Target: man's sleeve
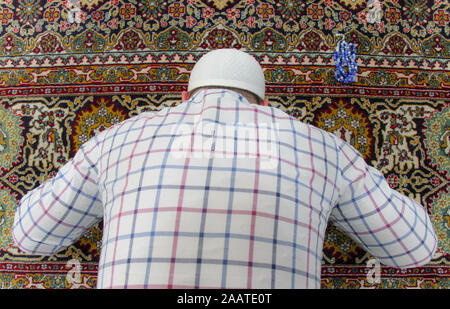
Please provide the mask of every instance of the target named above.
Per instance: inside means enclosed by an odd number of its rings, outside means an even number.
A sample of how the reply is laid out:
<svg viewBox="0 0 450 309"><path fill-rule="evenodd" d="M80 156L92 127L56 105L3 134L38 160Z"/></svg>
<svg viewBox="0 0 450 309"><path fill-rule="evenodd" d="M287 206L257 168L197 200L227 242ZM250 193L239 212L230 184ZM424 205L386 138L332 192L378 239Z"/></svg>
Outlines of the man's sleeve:
<svg viewBox="0 0 450 309"><path fill-rule="evenodd" d="M98 171L95 163L100 153L96 137L83 144L72 160L62 167L54 178L48 180L24 196L19 203L15 216L12 232L15 244L22 250L30 254L51 255L63 249L77 240L84 232L102 219L103 210L98 187Z"/></svg>
<svg viewBox="0 0 450 309"><path fill-rule="evenodd" d="M331 212L331 219L336 226L345 232L382 263L389 266L405 268L420 266L429 262L437 247L437 239L431 222L423 206L413 200L390 188L383 175L376 169L366 164L361 154L348 144L343 142L340 148L339 161L343 185L341 189L339 202Z"/></svg>

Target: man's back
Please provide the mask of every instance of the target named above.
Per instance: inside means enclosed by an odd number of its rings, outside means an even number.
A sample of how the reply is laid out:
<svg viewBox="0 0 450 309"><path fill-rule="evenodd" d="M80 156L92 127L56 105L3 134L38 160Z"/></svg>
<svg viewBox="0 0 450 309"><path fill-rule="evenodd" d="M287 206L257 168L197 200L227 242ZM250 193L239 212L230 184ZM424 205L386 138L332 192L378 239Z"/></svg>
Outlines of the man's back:
<svg viewBox="0 0 450 309"><path fill-rule="evenodd" d="M330 145L330 157L323 161L325 146L333 141L330 136L291 119L277 109L265 108L239 101L237 93L208 90L206 94L200 93L190 101L158 114L145 114L117 128L105 137L104 149L114 149L101 154L99 180L103 187L102 198L106 204L104 234L100 286L147 284L162 287L172 285L176 287L266 287L319 286L323 236L331 207L339 194L335 186L337 153L335 144ZM270 142L264 145L263 156L257 158L255 150L257 145L250 142L263 133ZM311 164L327 166L326 175L320 174ZM225 136L229 138L218 140L208 136L213 128L215 136ZM312 135L321 142L308 142L307 135ZM252 130L254 123L269 130ZM317 148L318 156L311 156L311 147ZM197 139L190 140L193 130Z"/></svg>
<svg viewBox="0 0 450 309"><path fill-rule="evenodd" d="M29 233L16 232L16 242L24 248L38 252L52 252L78 238L82 232L96 221L103 219L103 237L97 287L105 288L319 288L323 240L329 218L383 262L395 266L416 266L427 262L436 248L436 240L430 221L421 206L391 190L378 172L367 166L361 156L350 146L331 134L314 127L304 124L275 108L252 105L236 93L228 90L211 89L201 91L188 101L170 109L142 114L106 130L84 145L71 164L76 172L69 172L69 167L62 169L61 175L75 173L83 177L59 176L63 180L57 200L52 194L48 211L54 218L69 217L69 212L78 214L64 225L42 223L48 245L32 245L31 228L22 228ZM39 204L35 196L23 198L22 203L30 205ZM40 197L41 201L48 196L43 188ZM57 209L58 204L76 206ZM15 223L20 226L24 218Z"/></svg>

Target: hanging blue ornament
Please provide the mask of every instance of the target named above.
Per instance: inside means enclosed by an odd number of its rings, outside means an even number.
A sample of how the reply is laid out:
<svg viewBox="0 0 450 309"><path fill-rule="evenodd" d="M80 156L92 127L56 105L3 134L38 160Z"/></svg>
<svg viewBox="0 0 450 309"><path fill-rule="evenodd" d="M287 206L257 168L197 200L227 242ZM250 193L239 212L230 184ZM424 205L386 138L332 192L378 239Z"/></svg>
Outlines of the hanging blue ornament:
<svg viewBox="0 0 450 309"><path fill-rule="evenodd" d="M344 83L348 83L355 82L356 78L357 67L356 58L356 45L352 43L351 44L347 43L343 38L342 40L338 42L336 49L334 53L334 59L336 64L336 68L335 77L339 82Z"/></svg>

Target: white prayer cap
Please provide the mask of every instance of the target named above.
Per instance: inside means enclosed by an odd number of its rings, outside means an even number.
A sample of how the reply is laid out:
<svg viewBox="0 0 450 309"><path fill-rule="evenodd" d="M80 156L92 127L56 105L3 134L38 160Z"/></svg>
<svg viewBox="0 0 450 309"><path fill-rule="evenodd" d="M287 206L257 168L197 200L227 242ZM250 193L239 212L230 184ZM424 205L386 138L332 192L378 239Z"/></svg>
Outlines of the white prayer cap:
<svg viewBox="0 0 450 309"><path fill-rule="evenodd" d="M234 49L217 49L209 52L201 57L192 70L188 86L188 91L194 90L200 87L208 86L231 87L246 90L258 96L259 98L264 99L265 95L265 79L263 71L260 65L254 57L244 52Z"/></svg>

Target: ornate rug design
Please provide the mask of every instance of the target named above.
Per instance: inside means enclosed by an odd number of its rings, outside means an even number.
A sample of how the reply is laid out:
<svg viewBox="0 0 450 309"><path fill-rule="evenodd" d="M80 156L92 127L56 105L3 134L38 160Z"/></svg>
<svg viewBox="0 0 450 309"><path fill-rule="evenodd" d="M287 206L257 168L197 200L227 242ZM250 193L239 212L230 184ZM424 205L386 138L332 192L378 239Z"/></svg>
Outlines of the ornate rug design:
<svg viewBox="0 0 450 309"><path fill-rule="evenodd" d="M54 1L32 0L5 0L0 5L0 287L6 288L95 288L102 231L101 223L62 253L49 257L23 255L14 245L10 233L17 201L28 191L55 174L86 140L107 127L146 110L157 110L177 103L186 88L190 70L201 55L212 49L231 47L247 50L262 63L268 83L267 92L272 104L303 121L332 132L354 145L368 162L382 171L392 187L422 203L432 218L439 238L439 248L432 261L424 267L402 270L381 266L378 280L369 280L373 272L372 257L332 225L328 226L323 253L322 288L450 288L450 195L448 189L450 177L450 8L447 1L415 0L281 0L200 0L76 0ZM346 85L335 81L333 53L339 40L339 34L356 45L358 69L356 82Z"/></svg>

